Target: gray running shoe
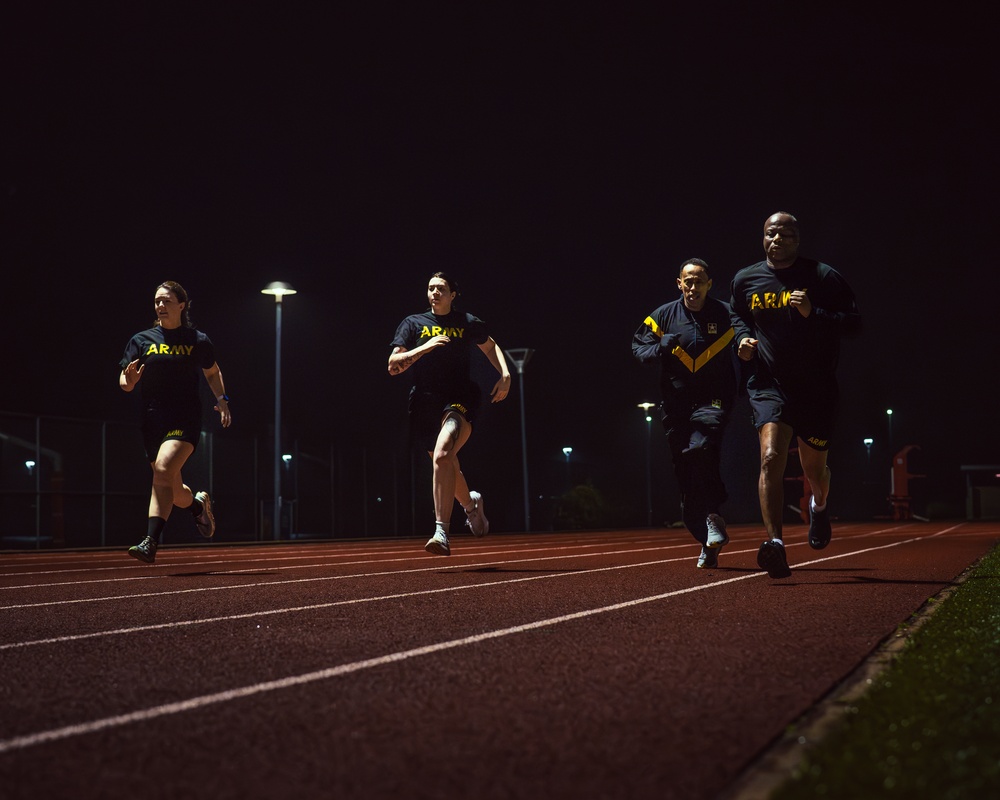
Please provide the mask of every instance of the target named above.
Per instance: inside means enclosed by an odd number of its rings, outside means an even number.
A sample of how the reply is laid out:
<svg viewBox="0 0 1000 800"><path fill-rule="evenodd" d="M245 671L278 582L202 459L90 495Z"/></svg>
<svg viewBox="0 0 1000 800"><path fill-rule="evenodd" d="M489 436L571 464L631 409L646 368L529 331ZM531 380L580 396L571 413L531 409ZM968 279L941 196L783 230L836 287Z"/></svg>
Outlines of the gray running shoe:
<svg viewBox="0 0 1000 800"><path fill-rule="evenodd" d="M157 544L152 537L147 535L139 544L129 548L128 553L130 556L145 563L154 563L157 549Z"/></svg>
<svg viewBox="0 0 1000 800"><path fill-rule="evenodd" d="M711 548L720 548L729 543L729 538L727 533L725 520L719 515L711 512L707 517L707 536L706 547Z"/></svg>
<svg viewBox="0 0 1000 800"><path fill-rule="evenodd" d="M719 549L715 549L703 546L696 565L698 569L710 569L717 568L718 564L718 559Z"/></svg>
<svg viewBox="0 0 1000 800"><path fill-rule="evenodd" d="M788 566L784 546L772 540L763 542L758 551L757 562L760 568L767 571L768 575L773 579L785 578L790 576L791 572Z"/></svg>
<svg viewBox="0 0 1000 800"><path fill-rule="evenodd" d="M213 513L211 500L207 492L200 491L195 494L195 499L202 504L203 510L201 514L195 518L196 527L201 535L206 538L210 538L214 535L215 529L215 522Z"/></svg>
<svg viewBox="0 0 1000 800"><path fill-rule="evenodd" d="M448 538L443 530L436 530L434 534L425 545L425 550L432 554L446 556L450 556L450 548Z"/></svg>
<svg viewBox="0 0 1000 800"><path fill-rule="evenodd" d="M474 505L473 511L467 513L467 519L465 525L474 536L478 537L482 537L488 534L489 530L489 523L484 514L484 508L482 495L478 492L474 491L470 491L470 496Z"/></svg>

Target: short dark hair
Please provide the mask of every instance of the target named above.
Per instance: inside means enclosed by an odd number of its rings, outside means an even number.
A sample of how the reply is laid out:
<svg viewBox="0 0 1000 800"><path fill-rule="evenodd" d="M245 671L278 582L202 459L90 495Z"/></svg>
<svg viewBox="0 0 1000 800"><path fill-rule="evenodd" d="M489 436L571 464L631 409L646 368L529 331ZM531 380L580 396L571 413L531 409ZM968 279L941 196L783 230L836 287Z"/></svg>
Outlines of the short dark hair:
<svg viewBox="0 0 1000 800"><path fill-rule="evenodd" d="M682 272L684 267L690 264L696 265L702 267L710 278L709 266L706 261L698 258L690 258L682 262L679 268L678 273Z"/></svg>

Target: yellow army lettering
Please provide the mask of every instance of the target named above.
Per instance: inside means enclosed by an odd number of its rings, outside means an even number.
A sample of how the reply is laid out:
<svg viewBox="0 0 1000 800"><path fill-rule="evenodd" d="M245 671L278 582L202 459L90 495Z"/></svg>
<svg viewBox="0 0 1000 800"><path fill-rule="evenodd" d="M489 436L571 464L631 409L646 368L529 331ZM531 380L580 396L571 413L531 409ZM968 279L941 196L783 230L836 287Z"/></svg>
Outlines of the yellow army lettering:
<svg viewBox="0 0 1000 800"><path fill-rule="evenodd" d="M173 437L178 436L184 436L184 429L175 429L166 433L165 438Z"/></svg>
<svg viewBox="0 0 1000 800"><path fill-rule="evenodd" d="M146 355L191 355L193 349L193 345L173 345L152 343L146 351Z"/></svg>
<svg viewBox="0 0 1000 800"><path fill-rule="evenodd" d="M775 309L787 307L789 303L791 290L785 290L780 293L770 292L765 292L762 300L760 294L754 293L751 297L750 306L751 310L758 309Z"/></svg>
<svg viewBox="0 0 1000 800"><path fill-rule="evenodd" d="M464 332L464 328L460 328L436 326L423 326L420 336L420 338L429 338L440 335L444 335L453 338L463 338Z"/></svg>
<svg viewBox="0 0 1000 800"><path fill-rule="evenodd" d="M827 446L829 440L822 440L815 437L809 437L806 441L813 445L817 447L823 447Z"/></svg>

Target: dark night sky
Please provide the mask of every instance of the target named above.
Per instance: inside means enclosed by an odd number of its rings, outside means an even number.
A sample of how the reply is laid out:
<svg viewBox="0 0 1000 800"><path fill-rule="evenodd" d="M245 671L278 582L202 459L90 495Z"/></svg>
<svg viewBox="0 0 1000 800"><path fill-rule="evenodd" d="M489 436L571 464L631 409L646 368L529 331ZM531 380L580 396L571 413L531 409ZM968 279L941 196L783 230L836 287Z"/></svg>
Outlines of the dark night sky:
<svg viewBox="0 0 1000 800"><path fill-rule="evenodd" d="M804 10L801 3L779 2L734 12L730 3L637 10L622 4L364 4L364 11L335 10L335 4L87 4L71 10L38 4L2 25L4 65L2 247L6 368L0 411L128 419L134 410L117 388L117 362L129 335L150 323L153 289L164 279L179 280L191 294L195 321L214 339L241 430L265 433L273 415L274 303L259 291L269 280L287 280L300 291L284 304L284 408L293 435L383 446L397 437L407 387L384 373L389 341L401 317L424 308L428 274L442 268L460 280L467 309L487 320L500 346L536 348L525 382L532 461L559 461L562 444L573 444L584 458L617 462L634 442L639 401L656 397L656 375L632 361L629 337L648 312L676 295L673 280L681 260L698 255L712 264L716 295L726 299L734 271L760 258L762 221L775 209L795 212L803 227L802 252L838 267L853 285L866 318L865 334L845 346L841 369L846 409L832 459L850 467L864 435L883 436L892 405L895 442L920 444L929 474L954 477L958 463L1000 462L992 326L998 282L986 216L994 134L988 120L997 78L982 23L927 11ZM468 456L520 474L517 386L510 400L487 416Z"/></svg>

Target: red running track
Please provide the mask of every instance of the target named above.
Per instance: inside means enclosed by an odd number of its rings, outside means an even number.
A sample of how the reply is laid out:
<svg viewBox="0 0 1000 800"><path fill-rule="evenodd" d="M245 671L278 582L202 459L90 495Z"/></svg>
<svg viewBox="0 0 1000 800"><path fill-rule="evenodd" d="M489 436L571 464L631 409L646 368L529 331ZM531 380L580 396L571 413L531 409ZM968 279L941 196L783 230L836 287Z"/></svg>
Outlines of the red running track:
<svg viewBox="0 0 1000 800"><path fill-rule="evenodd" d="M0 798L17 798L681 798L715 798L728 794L791 723L815 706L932 596L944 589L1000 539L998 523L888 523L835 525L833 544L821 553L807 548L804 525L785 530L792 577L774 582L755 567L761 528L735 525L716 571L694 569L698 548L682 529L455 537L450 559L424 554L422 539L162 548L155 566L142 565L118 551L0 554Z"/></svg>

